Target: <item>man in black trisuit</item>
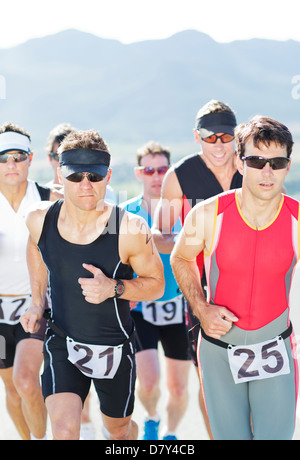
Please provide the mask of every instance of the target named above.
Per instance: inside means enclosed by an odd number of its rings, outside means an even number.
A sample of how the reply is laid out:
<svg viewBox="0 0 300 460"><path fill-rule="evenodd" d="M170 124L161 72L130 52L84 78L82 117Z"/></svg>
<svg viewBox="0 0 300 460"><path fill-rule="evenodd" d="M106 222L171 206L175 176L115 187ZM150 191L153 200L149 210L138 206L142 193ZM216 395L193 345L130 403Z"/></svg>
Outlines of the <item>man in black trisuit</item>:
<svg viewBox="0 0 300 460"><path fill-rule="evenodd" d="M168 170L162 185L162 197L157 207L152 230L156 245L160 253L170 253L174 246L174 237L171 233L174 224L180 216L183 221L191 208L201 201L230 189L240 188L242 184L242 177L237 170L234 140L234 129L236 125L236 118L232 109L221 101L211 100L198 110L194 131L195 140L201 147L201 151L185 157ZM191 352L193 361L196 367L198 366L196 352L199 320L195 318L189 306L186 310L186 321L187 327L191 332ZM203 253L196 258L203 287L206 283L203 273ZM211 435L201 391L199 395L200 406L206 423L207 430Z"/></svg>
<svg viewBox="0 0 300 460"><path fill-rule="evenodd" d="M130 313L129 300L149 300L160 297L164 291L163 268L159 255L153 243L150 230L143 219L104 201L106 186L110 178L110 155L106 144L96 131L79 131L70 133L64 140L59 149L59 178L64 187L64 199L31 212L27 220L30 236L28 248L28 259L32 288L32 306L20 321L26 331L34 331L38 320L43 314L43 302L49 275L52 312L44 347L44 371L42 377L42 388L51 422L54 439L79 439L81 412L93 380L99 399L104 425L112 439L137 439L137 425L131 419L134 404L135 358L132 344L134 327ZM133 271L139 276L134 280Z"/></svg>

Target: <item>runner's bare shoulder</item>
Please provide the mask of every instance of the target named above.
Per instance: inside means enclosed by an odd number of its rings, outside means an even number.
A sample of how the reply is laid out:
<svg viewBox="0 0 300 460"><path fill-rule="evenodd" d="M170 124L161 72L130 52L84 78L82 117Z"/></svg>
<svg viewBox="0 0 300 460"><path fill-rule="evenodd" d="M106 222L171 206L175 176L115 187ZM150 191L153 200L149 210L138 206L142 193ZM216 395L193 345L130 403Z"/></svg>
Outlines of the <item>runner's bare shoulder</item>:
<svg viewBox="0 0 300 460"><path fill-rule="evenodd" d="M50 201L40 201L31 206L27 213L26 218L26 224L33 240L38 241L40 235L42 231L43 226L45 217L50 207L50 206L54 204Z"/></svg>

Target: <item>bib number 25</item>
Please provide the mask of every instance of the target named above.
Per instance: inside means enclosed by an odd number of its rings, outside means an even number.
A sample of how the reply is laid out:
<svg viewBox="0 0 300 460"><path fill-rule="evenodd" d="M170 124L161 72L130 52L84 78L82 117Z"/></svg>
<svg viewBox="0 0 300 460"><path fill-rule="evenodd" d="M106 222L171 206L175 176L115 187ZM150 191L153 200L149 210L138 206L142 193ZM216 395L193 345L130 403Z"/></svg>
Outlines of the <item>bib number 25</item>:
<svg viewBox="0 0 300 460"><path fill-rule="evenodd" d="M275 377L290 373L289 359L284 341L280 336L270 341L264 342L258 344L242 346L228 346L228 355L231 371L236 384L254 380L258 380Z"/></svg>

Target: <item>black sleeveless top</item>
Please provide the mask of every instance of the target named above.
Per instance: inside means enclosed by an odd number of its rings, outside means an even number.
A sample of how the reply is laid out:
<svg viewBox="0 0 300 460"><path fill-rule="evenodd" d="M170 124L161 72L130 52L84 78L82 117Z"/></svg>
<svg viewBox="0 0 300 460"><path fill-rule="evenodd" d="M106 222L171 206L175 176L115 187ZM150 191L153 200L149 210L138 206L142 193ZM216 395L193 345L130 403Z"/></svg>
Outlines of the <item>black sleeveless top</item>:
<svg viewBox="0 0 300 460"><path fill-rule="evenodd" d="M101 269L108 278L132 279L133 275L131 266L122 264L119 254L119 225L125 212L115 205L109 218L105 229L99 237L91 243L83 245L69 242L60 236L57 225L59 215L63 200L57 200L49 209L46 215L42 232L38 246L49 273L50 291L52 307L51 320L68 336L79 342L97 345L109 345L114 346L123 343L131 334L133 330L133 323L130 313L129 300L110 298L99 304L93 304L86 301L82 293L81 285L77 282L79 278L92 278L93 274L82 267L83 263L91 264Z"/></svg>
<svg viewBox="0 0 300 460"><path fill-rule="evenodd" d="M198 152L188 156L176 163L174 169L183 194L183 203L181 219L183 223L190 209L193 208L199 202L210 198L224 192L223 188L211 170L207 166ZM206 284L205 277L203 251L197 257L197 263L204 286ZM242 177L238 171L236 171L231 182L230 189L240 188L242 185Z"/></svg>
<svg viewBox="0 0 300 460"><path fill-rule="evenodd" d="M194 207L199 201L208 199L216 195L224 192L220 184L211 170L207 166L198 153L186 157L177 163L174 169L183 193L184 198L187 198L190 202L190 206ZM230 189L240 188L242 185L242 177L238 171L236 171L231 181Z"/></svg>

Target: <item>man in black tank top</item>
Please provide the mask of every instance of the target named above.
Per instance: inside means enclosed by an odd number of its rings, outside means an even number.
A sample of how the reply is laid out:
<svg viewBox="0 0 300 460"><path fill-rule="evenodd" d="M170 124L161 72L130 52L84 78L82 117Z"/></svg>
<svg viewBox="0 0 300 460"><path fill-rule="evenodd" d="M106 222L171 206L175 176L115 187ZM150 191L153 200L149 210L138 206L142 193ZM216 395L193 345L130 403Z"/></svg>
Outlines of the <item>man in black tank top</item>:
<svg viewBox="0 0 300 460"><path fill-rule="evenodd" d="M104 426L110 434L111 439L137 439L137 425L131 419L134 404L135 360L132 342L134 327L130 313L129 300L149 300L161 296L164 290L163 267L157 251L152 241L151 233L144 220L103 200L110 177L110 155L106 144L96 131L79 131L70 133L64 140L59 149L59 178L64 187L64 199L29 214L27 223L30 233L28 256L32 285L32 306L21 319L25 331L34 331L39 318L43 316L43 301L49 276L52 311L44 347L44 372L42 376L42 388L51 422L54 439L79 439L82 408L93 380L99 399ZM139 276L134 280L133 271Z"/></svg>
<svg viewBox="0 0 300 460"><path fill-rule="evenodd" d="M194 131L195 140L201 147L201 152L185 157L169 169L164 179L162 187L162 195L160 203L157 207L152 231L156 245L160 253L170 253L174 246L174 234L171 234L171 229L176 221L180 216L183 222L188 212L199 202L230 189L240 188L242 184L242 177L237 170L234 140L234 129L236 125L236 119L232 110L228 105L216 100L211 100L198 111ZM198 366L196 351L197 345L198 329L193 329L191 345L192 358L196 367ZM186 320L188 330L192 329L198 321L192 313L189 307L187 307ZM203 275L203 254L200 254L197 259L200 275L205 287L205 279ZM204 404L200 390L199 395L200 406L205 419L208 430L210 432Z"/></svg>
<svg viewBox="0 0 300 460"><path fill-rule="evenodd" d="M234 129L236 125L236 119L231 107L219 101L211 100L198 111L194 133L196 143L201 146L201 152L187 156L178 162L166 173L162 187L162 197L156 213L152 230L157 248L162 253L170 253L174 245L174 235L170 231L177 219L181 217L183 221L189 210L199 202L230 189L241 187L242 177L237 170L234 140Z"/></svg>

